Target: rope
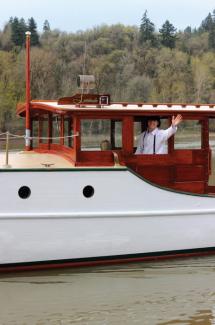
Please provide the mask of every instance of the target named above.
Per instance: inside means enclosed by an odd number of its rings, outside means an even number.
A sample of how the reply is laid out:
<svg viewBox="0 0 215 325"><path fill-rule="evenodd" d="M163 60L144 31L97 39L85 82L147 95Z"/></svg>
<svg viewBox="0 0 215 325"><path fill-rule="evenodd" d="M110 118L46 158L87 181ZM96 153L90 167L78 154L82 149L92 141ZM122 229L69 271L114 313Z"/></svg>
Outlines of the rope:
<svg viewBox="0 0 215 325"><path fill-rule="evenodd" d="M37 137L31 136L29 137L25 135L19 135L13 134L9 132L5 132L5 133L0 134L0 142L2 140L7 140L7 138L5 137L1 137L3 135L8 134L8 135L11 140L20 139L26 139L33 140L35 139L40 140L38 139L45 140L50 140L55 139L53 140L60 139L65 139L69 138L78 137L79 135L78 133L74 135L58 137Z"/></svg>

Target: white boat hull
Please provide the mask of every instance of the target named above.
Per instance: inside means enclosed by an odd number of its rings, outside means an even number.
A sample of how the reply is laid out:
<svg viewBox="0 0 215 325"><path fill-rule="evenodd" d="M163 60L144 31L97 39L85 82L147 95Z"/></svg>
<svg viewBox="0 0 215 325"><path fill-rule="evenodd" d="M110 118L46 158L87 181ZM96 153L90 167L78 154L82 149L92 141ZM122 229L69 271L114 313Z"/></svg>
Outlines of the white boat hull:
<svg viewBox="0 0 215 325"><path fill-rule="evenodd" d="M208 252L215 251L215 198L211 197L184 194L162 189L146 182L128 170L116 169L112 170L72 169L74 170L50 171L1 171L0 176L1 181L0 210L0 268L7 269L17 266L51 263L85 263L89 261L94 261L140 259L151 257L200 252ZM18 189L24 185L29 186L32 195L27 199L21 199L18 195ZM96 191L92 198L84 198L82 189L87 185L92 185Z"/></svg>

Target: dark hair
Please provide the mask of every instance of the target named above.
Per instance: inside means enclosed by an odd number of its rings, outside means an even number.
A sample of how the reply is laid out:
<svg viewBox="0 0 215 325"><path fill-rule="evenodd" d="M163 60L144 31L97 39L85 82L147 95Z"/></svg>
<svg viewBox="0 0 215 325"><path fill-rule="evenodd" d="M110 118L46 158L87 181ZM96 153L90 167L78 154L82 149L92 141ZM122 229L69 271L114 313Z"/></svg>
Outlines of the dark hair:
<svg viewBox="0 0 215 325"><path fill-rule="evenodd" d="M158 116L151 116L147 118L147 123L150 121L157 121L158 123L158 127L160 127L161 123L160 117Z"/></svg>

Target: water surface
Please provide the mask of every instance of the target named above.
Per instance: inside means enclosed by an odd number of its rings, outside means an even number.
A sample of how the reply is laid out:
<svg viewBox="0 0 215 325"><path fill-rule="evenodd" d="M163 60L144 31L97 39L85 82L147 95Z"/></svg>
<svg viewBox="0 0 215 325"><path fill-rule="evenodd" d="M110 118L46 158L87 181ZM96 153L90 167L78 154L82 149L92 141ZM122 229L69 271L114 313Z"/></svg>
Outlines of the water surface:
<svg viewBox="0 0 215 325"><path fill-rule="evenodd" d="M167 325L179 324L188 325L194 324L203 325L215 324L215 256L214 257L200 258L162 262L145 263L117 266L77 269L66 269L58 271L48 271L13 274L0 276L0 325L23 324L39 325L48 324L56 325L77 324L95 325L120 324Z"/></svg>

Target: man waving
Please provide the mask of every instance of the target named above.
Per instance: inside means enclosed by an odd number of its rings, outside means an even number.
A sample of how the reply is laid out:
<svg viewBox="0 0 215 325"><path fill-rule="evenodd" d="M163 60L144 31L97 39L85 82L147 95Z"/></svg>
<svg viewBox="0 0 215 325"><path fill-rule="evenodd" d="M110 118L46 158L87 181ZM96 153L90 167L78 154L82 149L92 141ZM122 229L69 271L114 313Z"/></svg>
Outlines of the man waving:
<svg viewBox="0 0 215 325"><path fill-rule="evenodd" d="M156 116L152 116L148 118L147 123L147 130L140 135L138 146L136 151L135 154L166 154L168 153L165 145L167 140L177 132L177 126L181 123L182 119L182 115L172 116L172 124L168 129L164 130L159 129L161 123L160 121L160 117Z"/></svg>

